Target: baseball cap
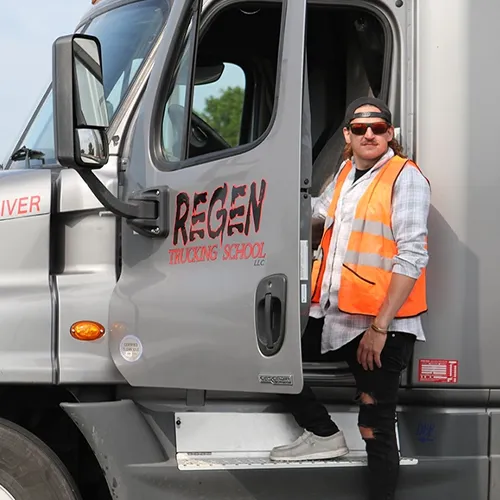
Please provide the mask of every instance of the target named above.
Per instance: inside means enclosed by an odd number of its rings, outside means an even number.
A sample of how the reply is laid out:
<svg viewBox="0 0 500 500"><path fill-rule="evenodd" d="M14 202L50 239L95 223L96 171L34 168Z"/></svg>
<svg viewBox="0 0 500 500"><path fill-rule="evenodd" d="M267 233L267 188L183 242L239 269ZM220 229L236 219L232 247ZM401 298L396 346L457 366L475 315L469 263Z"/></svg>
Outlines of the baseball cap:
<svg viewBox="0 0 500 500"><path fill-rule="evenodd" d="M392 124L392 114L386 103L380 99L368 96L358 98L350 103L346 111L345 118L345 125L347 126L354 118L368 118L375 117L384 119L387 123ZM370 111L361 113L355 113L356 109L365 105L371 105L377 107L381 112Z"/></svg>

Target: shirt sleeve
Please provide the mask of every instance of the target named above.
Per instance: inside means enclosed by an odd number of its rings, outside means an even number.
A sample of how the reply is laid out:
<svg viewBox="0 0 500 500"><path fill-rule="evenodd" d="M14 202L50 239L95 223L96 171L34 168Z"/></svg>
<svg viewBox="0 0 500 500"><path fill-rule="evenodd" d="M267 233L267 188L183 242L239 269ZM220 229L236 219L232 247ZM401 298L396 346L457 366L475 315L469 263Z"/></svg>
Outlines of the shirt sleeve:
<svg viewBox="0 0 500 500"><path fill-rule="evenodd" d="M417 279L428 262L428 252L426 246L426 240L428 233L427 223L430 205L430 185L419 170L413 167L404 167L394 185L392 208L392 227L398 251L393 260L393 272Z"/></svg>

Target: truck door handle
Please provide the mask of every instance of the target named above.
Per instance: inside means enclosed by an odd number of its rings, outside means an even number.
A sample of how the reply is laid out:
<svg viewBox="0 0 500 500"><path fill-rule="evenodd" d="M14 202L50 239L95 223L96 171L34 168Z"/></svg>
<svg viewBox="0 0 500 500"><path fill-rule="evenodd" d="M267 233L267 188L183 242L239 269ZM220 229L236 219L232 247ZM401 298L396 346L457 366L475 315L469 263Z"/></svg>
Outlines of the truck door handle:
<svg viewBox="0 0 500 500"><path fill-rule="evenodd" d="M266 293L264 301L264 336L267 343L267 348L271 350L274 344L273 337L273 329L272 331L273 323L273 319L272 300L273 298L271 293Z"/></svg>
<svg viewBox="0 0 500 500"><path fill-rule="evenodd" d="M266 277L258 284L256 295L256 332L259 348L262 354L266 356L271 356L276 354L281 348L283 344L285 336L286 312L286 287L287 283L286 276L279 274Z"/></svg>

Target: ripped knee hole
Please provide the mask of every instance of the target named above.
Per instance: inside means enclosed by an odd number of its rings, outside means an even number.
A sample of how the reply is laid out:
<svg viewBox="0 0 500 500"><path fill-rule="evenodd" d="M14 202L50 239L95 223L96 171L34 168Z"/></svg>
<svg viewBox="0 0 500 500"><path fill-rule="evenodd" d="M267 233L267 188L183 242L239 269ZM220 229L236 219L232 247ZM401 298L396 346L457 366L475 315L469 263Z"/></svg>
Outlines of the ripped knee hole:
<svg viewBox="0 0 500 500"><path fill-rule="evenodd" d="M359 397L361 404L368 405L375 405L376 403L375 399L369 394L367 393L362 392Z"/></svg>
<svg viewBox="0 0 500 500"><path fill-rule="evenodd" d="M359 429L361 436L364 440L375 439L375 434L373 429L369 427L361 426L360 424Z"/></svg>

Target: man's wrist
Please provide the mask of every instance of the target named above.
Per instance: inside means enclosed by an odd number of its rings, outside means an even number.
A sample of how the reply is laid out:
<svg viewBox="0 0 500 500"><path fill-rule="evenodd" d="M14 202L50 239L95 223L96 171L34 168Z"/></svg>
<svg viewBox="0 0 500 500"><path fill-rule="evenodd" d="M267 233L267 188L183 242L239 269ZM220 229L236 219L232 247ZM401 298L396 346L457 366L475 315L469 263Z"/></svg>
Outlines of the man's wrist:
<svg viewBox="0 0 500 500"><path fill-rule="evenodd" d="M382 314L382 312L380 312L375 318L374 316L373 322L376 326L384 330L388 330L389 327L392 320L393 319L389 317L388 318L386 314Z"/></svg>
<svg viewBox="0 0 500 500"><path fill-rule="evenodd" d="M370 328L374 331L381 334L387 334L389 329L378 325L376 321L375 321L371 324Z"/></svg>

